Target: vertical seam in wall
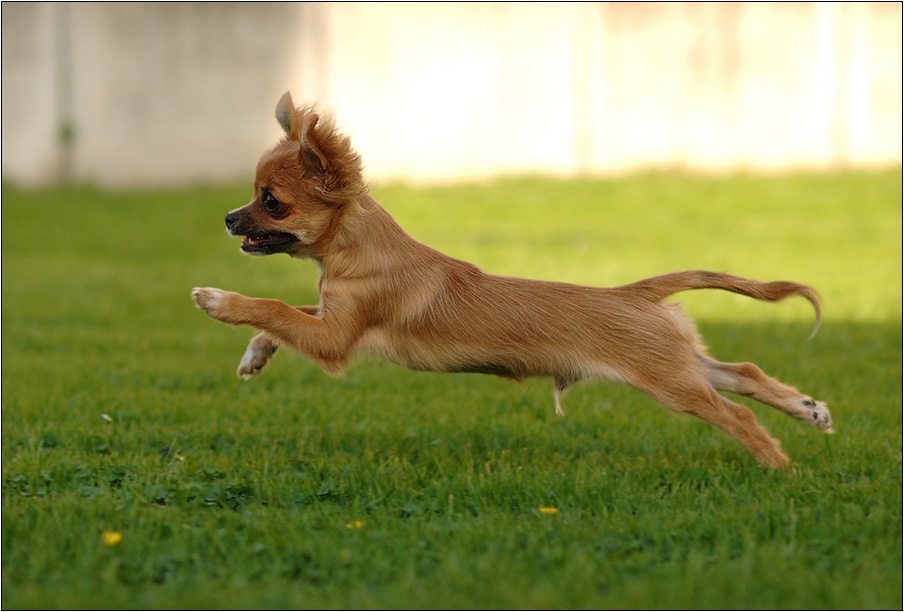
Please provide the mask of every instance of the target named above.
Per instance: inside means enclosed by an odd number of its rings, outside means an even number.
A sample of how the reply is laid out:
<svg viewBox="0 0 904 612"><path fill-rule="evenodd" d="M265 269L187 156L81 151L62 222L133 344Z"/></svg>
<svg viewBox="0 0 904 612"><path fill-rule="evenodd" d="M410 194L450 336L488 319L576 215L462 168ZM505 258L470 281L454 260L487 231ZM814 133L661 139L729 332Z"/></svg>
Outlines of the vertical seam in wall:
<svg viewBox="0 0 904 612"><path fill-rule="evenodd" d="M53 30L53 60L54 64L55 116L57 156L57 181L64 183L72 181L74 172L74 143L76 135L76 128L73 114L74 86L71 5L66 2L55 2L51 4Z"/></svg>

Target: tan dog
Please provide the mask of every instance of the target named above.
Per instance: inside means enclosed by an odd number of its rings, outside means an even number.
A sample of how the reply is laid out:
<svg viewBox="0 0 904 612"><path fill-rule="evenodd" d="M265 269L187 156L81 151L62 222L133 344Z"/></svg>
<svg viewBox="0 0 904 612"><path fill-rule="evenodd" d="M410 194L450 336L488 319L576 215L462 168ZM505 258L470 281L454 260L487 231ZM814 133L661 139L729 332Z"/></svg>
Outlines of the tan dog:
<svg viewBox="0 0 904 612"><path fill-rule="evenodd" d="M237 371L244 379L258 374L280 345L294 348L334 374L343 371L353 353L369 352L416 370L486 373L516 379L539 375L553 377L556 412L561 415L560 398L574 382L599 376L632 385L678 413L693 415L726 431L767 467L782 468L789 463L779 444L757 422L751 410L720 395L718 390L749 396L830 433L832 420L825 405L775 380L750 363L722 363L709 357L693 324L675 304L662 304L663 298L687 289L719 288L770 302L800 294L815 306L819 325L819 303L812 288L791 282L759 282L713 272L695 271L672 273L616 288L597 288L489 275L470 263L453 259L414 240L367 194L360 158L331 121L322 119L309 108L296 109L288 93L281 98L275 114L287 137L261 158L257 168L254 197L250 203L225 216L229 234L244 237L241 250L254 255L281 253L314 260L321 266L319 305L294 308L278 300L252 298L214 288L195 288L192 295L198 306L220 322L257 327L262 332L252 339Z"/></svg>

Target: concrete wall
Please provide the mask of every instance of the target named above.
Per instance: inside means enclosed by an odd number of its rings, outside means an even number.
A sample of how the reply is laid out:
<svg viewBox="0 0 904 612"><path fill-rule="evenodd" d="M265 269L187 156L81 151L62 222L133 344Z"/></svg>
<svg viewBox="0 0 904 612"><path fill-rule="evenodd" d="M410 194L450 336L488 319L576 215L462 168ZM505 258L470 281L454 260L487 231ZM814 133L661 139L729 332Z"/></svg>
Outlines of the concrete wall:
<svg viewBox="0 0 904 612"><path fill-rule="evenodd" d="M433 4L157 3L2 3L2 170L4 178L32 184L68 178L120 185L251 179L257 156L280 136L272 111L281 92L292 89L296 102L316 101L334 113L363 155L369 179L447 180L526 172L613 172L652 165L720 170L902 163L902 16L900 3Z"/></svg>

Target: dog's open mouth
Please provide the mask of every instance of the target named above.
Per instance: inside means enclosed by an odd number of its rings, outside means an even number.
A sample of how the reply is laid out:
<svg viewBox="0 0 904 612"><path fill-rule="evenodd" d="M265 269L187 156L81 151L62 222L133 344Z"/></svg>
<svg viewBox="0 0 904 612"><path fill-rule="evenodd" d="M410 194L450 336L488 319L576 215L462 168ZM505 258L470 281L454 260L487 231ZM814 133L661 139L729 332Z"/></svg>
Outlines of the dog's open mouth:
<svg viewBox="0 0 904 612"><path fill-rule="evenodd" d="M245 236L242 242L242 249L244 252L257 254L267 254L283 252L289 249L297 240L296 236L286 233L270 233L268 234Z"/></svg>

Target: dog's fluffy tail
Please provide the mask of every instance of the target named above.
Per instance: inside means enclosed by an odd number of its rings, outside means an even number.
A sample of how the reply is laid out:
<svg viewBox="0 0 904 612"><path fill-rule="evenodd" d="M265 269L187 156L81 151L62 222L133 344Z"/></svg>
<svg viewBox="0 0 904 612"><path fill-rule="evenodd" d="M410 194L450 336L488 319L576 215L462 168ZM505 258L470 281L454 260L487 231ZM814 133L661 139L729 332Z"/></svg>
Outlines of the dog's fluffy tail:
<svg viewBox="0 0 904 612"><path fill-rule="evenodd" d="M687 290L700 289L722 289L764 301L775 302L794 295L799 295L810 301L816 311L816 323L811 338L817 333L821 323L821 311L818 295L810 286L786 281L764 282L755 281L722 273L697 270L672 273L653 277L623 287L633 293L643 295L654 301L660 301L672 294Z"/></svg>

